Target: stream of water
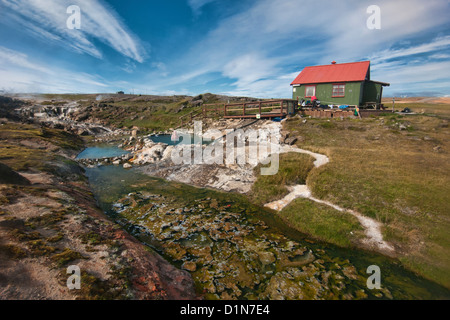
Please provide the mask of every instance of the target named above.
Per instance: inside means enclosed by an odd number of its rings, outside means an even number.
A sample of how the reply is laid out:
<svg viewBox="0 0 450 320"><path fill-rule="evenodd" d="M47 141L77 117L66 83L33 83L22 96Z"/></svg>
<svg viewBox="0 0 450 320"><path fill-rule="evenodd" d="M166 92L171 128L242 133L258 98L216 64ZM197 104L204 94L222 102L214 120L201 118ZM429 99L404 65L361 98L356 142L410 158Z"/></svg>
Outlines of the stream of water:
<svg viewBox="0 0 450 320"><path fill-rule="evenodd" d="M103 166L85 169L92 189L102 209L137 238L157 251L171 263L190 272L197 286L198 292L208 299L444 299L450 298L450 291L403 268L398 261L377 254L355 249L345 249L312 240L288 226L272 211L252 204L242 195L198 188L145 175L134 169L127 170L119 166ZM366 269L373 264L381 268L381 289L368 290ZM101 158L101 149L87 148L83 154L95 153L95 158Z"/></svg>

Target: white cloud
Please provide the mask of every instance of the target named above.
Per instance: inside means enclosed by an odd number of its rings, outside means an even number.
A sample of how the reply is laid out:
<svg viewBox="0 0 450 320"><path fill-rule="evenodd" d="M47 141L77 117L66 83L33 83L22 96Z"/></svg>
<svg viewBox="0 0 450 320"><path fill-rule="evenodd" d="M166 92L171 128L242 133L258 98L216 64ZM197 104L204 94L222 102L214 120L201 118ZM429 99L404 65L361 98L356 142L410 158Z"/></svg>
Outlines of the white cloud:
<svg viewBox="0 0 450 320"><path fill-rule="evenodd" d="M42 64L36 61L32 61L28 56L22 53L6 48L0 46L0 88L2 91L11 92L36 93L40 92L59 93L70 93L103 92L111 88L113 84L107 82L99 76L84 73L67 71L50 65Z"/></svg>
<svg viewBox="0 0 450 320"><path fill-rule="evenodd" d="M132 61L128 59L128 60L121 69L122 70L129 74L133 73L136 69L136 64Z"/></svg>
<svg viewBox="0 0 450 320"><path fill-rule="evenodd" d="M4 47L0 47L0 61L5 67L9 66L13 66L13 65L21 67L21 68L31 70L35 72L47 73L49 71L45 68L37 64L35 64L29 61L27 55L23 53L12 50Z"/></svg>
<svg viewBox="0 0 450 320"><path fill-rule="evenodd" d="M249 96L263 98L273 98L282 97L287 98L291 97L292 93L289 83L296 77L298 72L284 74L272 75L271 74L270 78L264 79L259 79L245 85L241 83L236 83L236 89L223 92L223 94L234 96Z"/></svg>
<svg viewBox="0 0 450 320"><path fill-rule="evenodd" d="M450 82L450 63L448 54L439 52L447 52L450 45L450 35L443 37L439 37L427 43L406 46L399 49L390 49L382 50L373 54L370 58L372 63L371 70L371 79L380 80L391 83L391 87L386 88L385 91L388 95L396 92L412 92L416 91L421 92L427 91L432 92L448 92L448 87L442 84Z"/></svg>
<svg viewBox="0 0 450 320"><path fill-rule="evenodd" d="M188 0L188 4L191 8L194 14L194 15L198 16L201 12L201 8L207 4L213 2L217 0Z"/></svg>
<svg viewBox="0 0 450 320"><path fill-rule="evenodd" d="M177 77L171 80L177 81L181 79L190 80L212 73L220 73L233 81L234 91L243 95L258 96L291 95L289 83L296 77L293 71L300 71L303 66L314 64L326 64L333 60L340 62L357 61L385 55L393 55L403 56L421 52L438 51L445 47L448 39L444 37L432 44L418 45L408 51L401 49L394 50L390 49L394 44L404 43L419 35L430 32L447 23L448 2L437 0L430 0L425 7L421 0L380 0L375 3L381 7L381 30L369 30L366 25L366 21L369 16L366 11L367 7L374 3L367 1L354 0L337 2L330 0L305 0L301 2L294 0L258 0L247 10L239 12L223 20L175 63L171 64L171 68L177 71ZM293 74L292 79L282 79L285 74ZM292 70L292 65L298 65L298 70ZM379 80L387 81L383 75Z"/></svg>
<svg viewBox="0 0 450 320"><path fill-rule="evenodd" d="M223 93L261 97L289 97L291 93L290 83L304 66L325 63L335 60L339 63L369 59L372 61L372 79L393 83L386 91L407 88L431 87L434 81L436 86L449 82L448 56L449 36L436 37L448 22L449 2L440 0L428 0L425 6L421 0L378 0L374 3L366 0L333 1L329 0L258 0L246 9L215 23L215 27L191 46L179 51L179 59L148 64L151 68L139 82L143 92L161 93L165 92L189 93L190 88L207 88L207 82L225 77L232 88ZM131 34L113 11L96 0L28 0L0 0L0 4L11 3L21 5L15 12L15 19L41 37L70 46L75 50L99 57L102 53L94 44L93 38L100 40L130 59L141 63L146 56L139 40ZM82 32L76 33L58 29L61 24L65 28L66 8L69 4L78 4L86 16L82 22ZM366 26L367 15L366 10L371 3L381 7L381 30L369 30ZM200 13L202 8L215 0L187 0L193 12ZM130 72L135 68L129 60L124 68ZM405 63L407 57L415 58ZM27 8L25 3L30 3L31 7ZM143 82L150 88L144 88ZM418 56L427 55L426 59ZM419 40L427 38L435 40ZM404 61L390 61L395 59Z"/></svg>
<svg viewBox="0 0 450 320"><path fill-rule="evenodd" d="M450 59L450 54L440 53L436 53L438 54L433 54L428 57L431 59Z"/></svg>
<svg viewBox="0 0 450 320"><path fill-rule="evenodd" d="M102 58L102 53L95 45L93 41L95 39L100 41L109 46L121 54L138 62L143 62L145 58L146 53L138 38L131 33L121 21L113 9L107 6L98 0L1 0L0 5L3 13L17 24L17 27L23 27L31 32L35 35L47 41L55 42L79 52L88 54L98 58ZM66 11L70 5L78 5L81 10L81 30L72 30L67 28L66 22L70 15Z"/></svg>
<svg viewBox="0 0 450 320"><path fill-rule="evenodd" d="M275 67L275 61L267 58L263 57L256 53L250 53L238 57L234 59L228 63L223 67L223 75L231 78L235 78L239 80L235 83L239 87L244 87L258 80L266 78L271 77L279 71Z"/></svg>
<svg viewBox="0 0 450 320"><path fill-rule="evenodd" d="M372 73L371 78L376 79L381 79L397 86L407 86L412 83L438 82L447 80L448 82L450 71L450 61L439 61L435 62L423 61L417 61L410 63L399 62L392 62L388 64L382 64L372 69Z"/></svg>
<svg viewBox="0 0 450 320"><path fill-rule="evenodd" d="M382 50L370 56L370 60L375 64L382 61L392 59L404 58L412 55L428 53L434 52L440 50L448 50L448 47L450 47L450 36L446 36L444 37L440 37L428 43L420 44L415 46L411 46L399 49L390 49ZM448 57L448 55L435 55L429 57L431 58Z"/></svg>

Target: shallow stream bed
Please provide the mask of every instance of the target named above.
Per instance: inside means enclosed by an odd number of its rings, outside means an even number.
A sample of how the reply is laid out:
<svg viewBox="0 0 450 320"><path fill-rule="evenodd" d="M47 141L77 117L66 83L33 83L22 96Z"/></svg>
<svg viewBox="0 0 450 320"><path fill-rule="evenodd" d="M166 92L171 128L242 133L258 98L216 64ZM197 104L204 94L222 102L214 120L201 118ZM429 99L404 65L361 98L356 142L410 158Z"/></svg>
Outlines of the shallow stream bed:
<svg viewBox="0 0 450 320"><path fill-rule="evenodd" d="M435 299L450 298L449 290L404 269L398 261L376 254L356 249L344 249L331 245L314 241L284 224L273 211L252 204L242 195L198 188L145 175L134 169L124 169L120 166L103 166L85 169L92 189L102 209L131 233L178 267L188 270L196 282L198 293L209 299ZM368 290L366 269L373 264L381 268L381 289Z"/></svg>

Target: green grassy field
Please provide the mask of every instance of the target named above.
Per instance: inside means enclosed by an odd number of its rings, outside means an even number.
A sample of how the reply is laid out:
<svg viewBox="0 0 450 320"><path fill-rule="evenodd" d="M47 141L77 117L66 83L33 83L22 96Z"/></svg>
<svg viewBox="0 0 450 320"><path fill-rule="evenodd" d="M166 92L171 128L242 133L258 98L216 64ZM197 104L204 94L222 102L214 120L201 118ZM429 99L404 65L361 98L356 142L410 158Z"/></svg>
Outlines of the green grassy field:
<svg viewBox="0 0 450 320"><path fill-rule="evenodd" d="M363 237L363 230L356 218L348 214L340 212L328 206L318 204L310 200L298 198L280 212L280 216L285 223L290 226L309 236L344 247L350 246L354 244ZM259 175L261 165L256 166L254 170L258 178L252 187L250 195L251 200L259 205L263 205L270 202L281 199L289 193L287 186L291 186L299 184L305 184L308 176L314 167L313 163L314 159L309 155L297 153L280 154L280 164L278 173L274 175Z"/></svg>
<svg viewBox="0 0 450 320"><path fill-rule="evenodd" d="M450 166L448 154L450 146L448 125L450 105L445 107L433 105L419 107L407 104L401 105L421 113L417 108L427 109L424 114L402 116L395 114L378 118L333 120L319 119L307 119L306 124L299 118L289 119L285 124L285 129L302 137L299 147L326 154L330 159L330 163L320 168L312 170L307 181L316 197L327 200L346 208L350 208L384 223L383 235L386 239L395 245L400 260L408 268L450 288L450 241L448 235L450 228L450 207L449 203L450 185ZM330 242L346 245L352 243L351 228L351 221L343 221L344 218L333 214L333 218L322 219L316 216L317 206L302 200L292 204L297 208L287 207L280 213L302 230ZM337 227L334 233L319 227L324 220L329 228Z"/></svg>
<svg viewBox="0 0 450 320"><path fill-rule="evenodd" d="M304 184L309 173L313 167L313 163L314 159L308 155L296 153L280 154L280 165L278 173L274 175L268 175L258 176L257 180L252 187L251 196L252 200L259 205L263 205L269 202L280 199L289 193L289 192L286 186L300 184ZM261 165L257 165L254 170L255 174L259 174Z"/></svg>
<svg viewBox="0 0 450 320"><path fill-rule="evenodd" d="M314 202L308 199L298 198L280 212L280 216L287 224L296 229L315 238L344 247L348 247L352 246L364 237L363 229L357 219L353 216L346 213L340 212L328 206Z"/></svg>

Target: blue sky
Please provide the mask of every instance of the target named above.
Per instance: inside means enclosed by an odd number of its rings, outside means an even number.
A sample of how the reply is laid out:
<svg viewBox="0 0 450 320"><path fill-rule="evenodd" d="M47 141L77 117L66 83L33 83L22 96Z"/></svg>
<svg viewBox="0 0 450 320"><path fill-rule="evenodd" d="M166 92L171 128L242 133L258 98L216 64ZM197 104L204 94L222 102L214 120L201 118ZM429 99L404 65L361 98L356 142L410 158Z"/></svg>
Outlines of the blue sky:
<svg viewBox="0 0 450 320"><path fill-rule="evenodd" d="M342 1L320 0L158 0L0 0L0 92L104 93L120 91L148 94L185 94L194 95L207 92L222 94L270 98L291 96L290 83L304 66L326 64L334 60L339 63L371 60L371 79L392 83L384 92L385 95L429 95L450 96L450 0L352 0ZM66 11L71 4L81 8L81 29L68 30L66 22L70 15ZM370 15L367 11L369 5L377 5L381 11L381 29L368 29L366 23Z"/></svg>

